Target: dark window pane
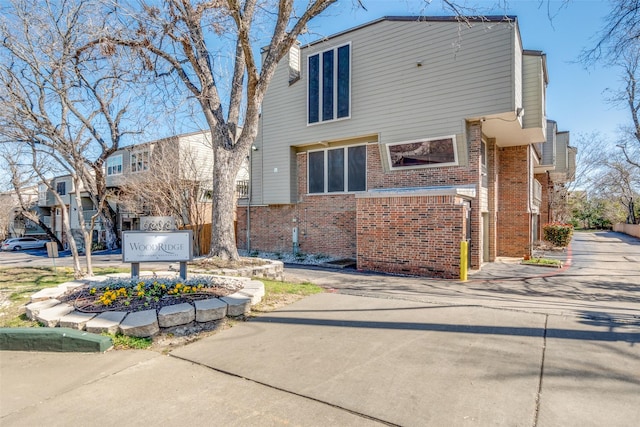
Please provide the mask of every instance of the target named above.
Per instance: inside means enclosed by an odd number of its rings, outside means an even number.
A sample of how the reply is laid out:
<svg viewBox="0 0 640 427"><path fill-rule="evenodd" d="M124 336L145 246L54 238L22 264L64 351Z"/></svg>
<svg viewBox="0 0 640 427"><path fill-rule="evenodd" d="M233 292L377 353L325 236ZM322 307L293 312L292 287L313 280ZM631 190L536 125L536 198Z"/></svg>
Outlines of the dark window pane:
<svg viewBox="0 0 640 427"><path fill-rule="evenodd" d="M308 153L308 179L309 193L324 193L324 152L320 151L318 152L312 152Z"/></svg>
<svg viewBox="0 0 640 427"><path fill-rule="evenodd" d="M56 186L56 192L60 195L66 195L66 183L64 182L58 182Z"/></svg>
<svg viewBox="0 0 640 427"><path fill-rule="evenodd" d="M329 150L328 153L328 192L340 192L344 191L344 149L340 148L341 149Z"/></svg>
<svg viewBox="0 0 640 427"><path fill-rule="evenodd" d="M357 146L348 148L348 191L366 191L366 146Z"/></svg>
<svg viewBox="0 0 640 427"><path fill-rule="evenodd" d="M334 119L334 50L323 52L323 58L322 69L323 73L322 82L322 121Z"/></svg>
<svg viewBox="0 0 640 427"><path fill-rule="evenodd" d="M349 44L338 49L337 80L337 117L340 118L349 116L349 91L350 77L349 54Z"/></svg>
<svg viewBox="0 0 640 427"><path fill-rule="evenodd" d="M314 55L309 58L309 65L308 108L308 123L315 123L319 121L319 55Z"/></svg>

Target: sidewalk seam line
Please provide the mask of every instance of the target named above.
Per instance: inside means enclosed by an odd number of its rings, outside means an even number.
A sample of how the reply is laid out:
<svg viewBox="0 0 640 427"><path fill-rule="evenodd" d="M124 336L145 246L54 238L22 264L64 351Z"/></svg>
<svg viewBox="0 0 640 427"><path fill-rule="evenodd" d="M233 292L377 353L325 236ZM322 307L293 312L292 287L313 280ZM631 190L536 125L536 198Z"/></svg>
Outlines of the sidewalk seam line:
<svg viewBox="0 0 640 427"><path fill-rule="evenodd" d="M388 426L400 427L400 425L356 411L328 402L312 397L276 386L231 372L221 369L212 367L208 365L178 356L169 353L169 356L181 360L198 365L211 370L230 376L245 380L275 390L288 394L296 396L319 403L347 412L365 419L367 419L381 423Z"/></svg>
<svg viewBox="0 0 640 427"><path fill-rule="evenodd" d="M542 391L544 370L546 353L547 343L547 335L549 314L545 315L545 320L543 338L543 342L541 359L540 368L539 379L536 397L536 401L534 421L533 427L537 427L539 419L541 395Z"/></svg>

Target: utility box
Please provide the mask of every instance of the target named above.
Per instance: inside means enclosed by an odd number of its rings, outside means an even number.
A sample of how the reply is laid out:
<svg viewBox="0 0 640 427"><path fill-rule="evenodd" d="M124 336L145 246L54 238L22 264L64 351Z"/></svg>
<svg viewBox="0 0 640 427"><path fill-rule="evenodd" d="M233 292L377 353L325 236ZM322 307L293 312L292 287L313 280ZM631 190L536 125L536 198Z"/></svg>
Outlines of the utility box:
<svg viewBox="0 0 640 427"><path fill-rule="evenodd" d="M57 243L53 242L50 242L46 243L47 254L49 258L57 258L59 257L58 252L58 247Z"/></svg>

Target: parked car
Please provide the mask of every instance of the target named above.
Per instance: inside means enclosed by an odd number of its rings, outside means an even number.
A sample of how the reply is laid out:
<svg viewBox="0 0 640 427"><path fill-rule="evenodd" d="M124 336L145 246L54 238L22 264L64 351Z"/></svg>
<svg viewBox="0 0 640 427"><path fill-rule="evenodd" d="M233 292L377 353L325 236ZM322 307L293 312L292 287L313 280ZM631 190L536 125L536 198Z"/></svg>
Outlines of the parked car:
<svg viewBox="0 0 640 427"><path fill-rule="evenodd" d="M44 248L49 241L47 240L42 240L31 237L22 237L20 238L11 238L4 241L1 246L0 249L6 251L16 251L24 249Z"/></svg>

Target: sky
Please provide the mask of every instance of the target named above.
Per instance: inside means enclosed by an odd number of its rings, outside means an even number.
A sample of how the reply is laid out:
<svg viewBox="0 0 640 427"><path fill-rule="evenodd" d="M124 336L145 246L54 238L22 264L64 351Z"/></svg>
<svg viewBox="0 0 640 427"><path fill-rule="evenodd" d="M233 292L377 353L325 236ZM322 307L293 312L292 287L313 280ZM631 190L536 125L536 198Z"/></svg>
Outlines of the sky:
<svg viewBox="0 0 640 427"><path fill-rule="evenodd" d="M609 100L612 96L612 91L622 87L619 69L601 64L588 67L578 61L583 50L594 46L599 32L610 9L610 3L605 0L572 0L568 3L552 0L494 0L490 1L476 0L457 0L468 5L477 5L484 15L517 15L524 49L546 52L549 81L547 88L547 118L557 121L559 130L571 132L571 142L577 140L580 134L599 132L610 142L614 142L619 125L630 123L630 116L621 105L615 106ZM318 34L330 35L385 16L400 15L452 15L449 11L444 10L439 0L433 0L429 3L422 0L361 0L367 11L354 7L352 2L347 1L339 2L309 24L309 31L315 35L309 41L316 39ZM494 7L497 3L503 7Z"/></svg>

